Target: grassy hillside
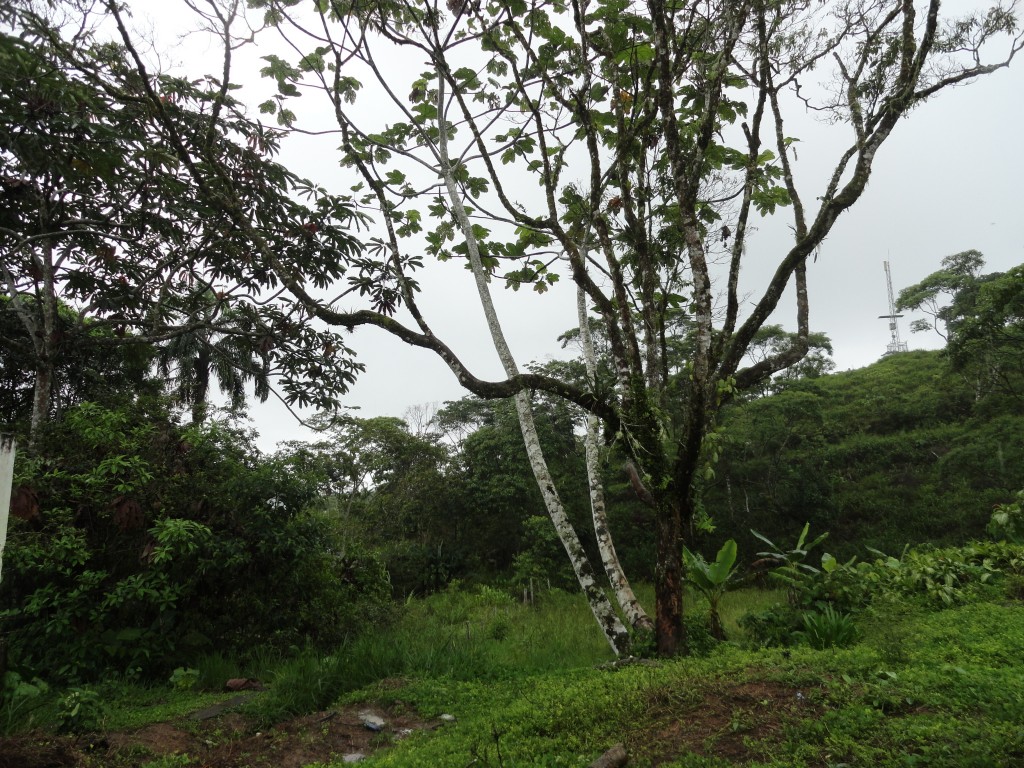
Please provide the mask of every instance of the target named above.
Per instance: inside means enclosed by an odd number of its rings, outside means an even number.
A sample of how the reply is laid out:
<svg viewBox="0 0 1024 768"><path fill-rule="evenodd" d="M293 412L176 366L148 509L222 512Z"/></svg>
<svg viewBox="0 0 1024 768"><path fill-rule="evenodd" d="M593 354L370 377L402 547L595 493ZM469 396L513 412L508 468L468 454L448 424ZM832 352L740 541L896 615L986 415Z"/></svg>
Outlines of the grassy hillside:
<svg viewBox="0 0 1024 768"><path fill-rule="evenodd" d="M182 673L168 686L143 687L113 680L94 694L78 688L35 710L34 724L48 728L0 737L0 765L130 768L338 768L351 763L398 768L502 768L546 766L585 768L613 745L623 744L635 768L746 768L1013 766L1024 760L1024 697L1021 692L1024 622L1020 599L1024 562L1022 549L992 544L986 551L1000 568L977 566L978 555L946 550L943 562L961 564L952 604L932 598L911 560L852 571L874 584L852 615L857 633L840 647L812 648L796 634L787 648L762 648L735 620L742 614L785 599L784 593L748 589L726 595L724 619L732 643L707 645L693 658L612 664L581 596L552 592L534 606L525 606L492 589L453 590L409 603L394 626L329 655L306 654L263 668L234 669L221 659L218 677L203 665L195 673L199 690L188 689ZM231 712L235 695L204 693L229 674L259 675L270 690L247 694L241 712ZM694 631L706 622L706 605L688 600ZM367 712L380 716L379 730L363 726ZM86 703L71 716L67 705L76 695ZM901 575L884 583L870 578L881 571ZM76 735L56 736L51 732L59 723Z"/></svg>
<svg viewBox="0 0 1024 768"><path fill-rule="evenodd" d="M799 383L778 395L735 405L724 416L725 451L706 496L706 507L719 528L709 548L721 538L736 536L748 553L758 546L747 533L750 527L787 542L808 521L814 531L830 531L829 549L840 554L862 553L864 545L897 552L907 543L957 544L983 535L993 504L1008 501L1024 484L1024 421L1019 402L1001 395L977 396L971 382L950 372L941 353L918 351L887 357L870 366Z"/></svg>

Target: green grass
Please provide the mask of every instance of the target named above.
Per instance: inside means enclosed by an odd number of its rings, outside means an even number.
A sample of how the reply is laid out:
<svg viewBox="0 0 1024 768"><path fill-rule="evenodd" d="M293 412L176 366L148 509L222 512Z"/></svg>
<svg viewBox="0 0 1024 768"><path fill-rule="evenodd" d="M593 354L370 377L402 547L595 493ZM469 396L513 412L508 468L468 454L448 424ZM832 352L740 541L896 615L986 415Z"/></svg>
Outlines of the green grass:
<svg viewBox="0 0 1024 768"><path fill-rule="evenodd" d="M615 658L596 628L583 598L555 590L545 593L534 606L525 606L501 591L483 587L470 592L457 587L410 603L394 625L363 635L329 655L306 652L282 663L270 674L271 690L249 709L264 721L272 722L290 714L297 714L324 708L345 693L391 678L494 681L602 663Z"/></svg>
<svg viewBox="0 0 1024 768"><path fill-rule="evenodd" d="M595 666L615 659L599 631L582 596L553 590L541 594L534 605L525 605L501 591L483 587L471 591L457 588L409 603L398 622L378 632L367 633L330 655L305 652L280 664L270 675L271 691L249 708L265 722L326 707L343 694L391 678L491 682ZM737 621L744 612L763 608L781 599L782 591L746 590L727 594L720 608L729 637L743 637ZM686 602L700 626L707 607L701 598L692 597ZM653 605L649 587L640 588L641 598Z"/></svg>
<svg viewBox="0 0 1024 768"><path fill-rule="evenodd" d="M910 611L889 616L889 629L912 641L900 661L894 659L879 626L866 626L862 643L845 650L815 651L807 647L753 652L727 644L708 657L608 670L586 667L484 681L443 678L415 679L400 689L373 687L349 696L348 700L400 701L430 716L449 711L458 717L456 724L416 736L368 760L366 765L411 768L426 766L585 766L614 743L625 742L633 755L630 766L762 766L766 768L825 766L1008 766L1024 764L1024 611L1018 605L981 603L935 612ZM697 731L708 724L715 726L699 745L664 742L671 723L683 723ZM659 750L676 750L668 760ZM726 711L721 723L711 716ZM758 727L761 722L775 724L772 729ZM763 700L746 692L762 691Z"/></svg>
<svg viewBox="0 0 1024 768"><path fill-rule="evenodd" d="M249 709L266 722L333 706L372 704L414 710L426 719L450 712L457 720L432 731L421 731L370 757L364 765L397 768L473 765L482 768L585 766L616 742L628 745L631 767L710 768L912 767L1011 766L1024 764L1024 613L996 586L976 593L969 604L941 610L923 600L893 596L879 599L856 617L859 641L850 648L816 651L806 646L769 650L746 650L737 620L746 611L760 611L784 599L783 591L742 590L725 595L721 611L731 640L704 656L610 668L602 663L612 659L582 597L554 591L528 607L494 589L457 589L408 603L395 623L324 656L307 652L285 660L265 658L244 666L219 657L199 661L196 668L212 679L236 670L245 676L260 666L270 687ZM177 718L225 696L118 684L103 690L106 729L132 729L153 721ZM700 601L690 600L694 623L706 614Z"/></svg>
<svg viewBox="0 0 1024 768"><path fill-rule="evenodd" d="M88 687L99 695L94 716L100 729L111 731L135 730L151 723L178 719L228 697L232 694L176 690L168 685L141 685L133 681L111 680L100 685ZM11 732L32 728L55 729L60 721L61 700L67 695L67 691L52 689L31 707L31 716L14 725Z"/></svg>

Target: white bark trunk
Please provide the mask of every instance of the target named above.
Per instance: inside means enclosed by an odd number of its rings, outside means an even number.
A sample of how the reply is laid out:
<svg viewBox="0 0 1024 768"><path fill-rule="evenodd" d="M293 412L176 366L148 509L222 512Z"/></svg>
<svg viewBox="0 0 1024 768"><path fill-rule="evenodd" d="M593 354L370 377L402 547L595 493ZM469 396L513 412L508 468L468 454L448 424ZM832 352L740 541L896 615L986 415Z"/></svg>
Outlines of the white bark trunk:
<svg viewBox="0 0 1024 768"><path fill-rule="evenodd" d="M585 441L586 461L594 530L605 571L620 606L629 624L638 629L652 630L655 626L637 599L622 568L616 552L607 520L605 500L599 468L598 418L593 414L588 414ZM588 376L592 384L597 382L596 356L590 330L585 293L581 287L577 287L577 303L581 343Z"/></svg>
<svg viewBox="0 0 1024 768"><path fill-rule="evenodd" d="M38 329L39 337L33 339L36 362L36 368L30 429L29 446L33 446L43 423L49 419L56 366L56 337L58 317L54 270L53 245L48 243L45 247L39 262L42 275L42 294L40 298L40 319L43 325Z"/></svg>
<svg viewBox="0 0 1024 768"><path fill-rule="evenodd" d="M548 512L562 544L568 555L578 581L596 619L616 656L628 652L629 634L619 619L606 595L596 582L593 570L560 500L540 445L528 393L521 390L515 397L516 408L529 460ZM455 218L466 239L470 262L480 299L494 346L507 376L518 375L518 368L507 344L490 295L487 276L482 263L478 246L450 164L447 145L447 128L444 116L445 98L444 74L438 70L438 113L439 129L438 150L440 169Z"/></svg>
<svg viewBox="0 0 1024 768"><path fill-rule="evenodd" d="M14 437L6 435L0 435L0 580L2 580L2 571L3 553L6 541L9 515L16 445Z"/></svg>

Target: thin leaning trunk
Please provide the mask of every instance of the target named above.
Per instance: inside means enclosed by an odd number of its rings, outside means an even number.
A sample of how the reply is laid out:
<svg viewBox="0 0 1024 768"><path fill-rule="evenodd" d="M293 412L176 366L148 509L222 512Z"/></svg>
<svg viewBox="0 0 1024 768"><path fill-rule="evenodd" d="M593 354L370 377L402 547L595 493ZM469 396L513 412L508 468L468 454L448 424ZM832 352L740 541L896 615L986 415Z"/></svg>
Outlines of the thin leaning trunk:
<svg viewBox="0 0 1024 768"><path fill-rule="evenodd" d="M540 445L528 393L521 390L514 399L528 458L551 520L570 560L578 582L602 631L616 656L629 652L629 635L606 595L597 583L593 569L561 502ZM479 296L494 345L506 375L511 377L518 374L517 366L506 341L492 301L477 243L451 168L447 148L447 135L444 117L444 73L438 70L438 110L439 130L438 149L440 169L455 218L466 239L468 253Z"/></svg>
<svg viewBox="0 0 1024 768"><path fill-rule="evenodd" d="M654 624L641 606L622 568L616 552L607 520L605 500L599 468L598 431L598 418L593 414L588 414L585 439L586 463L594 529L604 568L617 600L630 625L636 629L653 630ZM586 309L586 298L583 289L577 285L577 303L581 343L588 377L592 383L596 383L597 377L596 357Z"/></svg>

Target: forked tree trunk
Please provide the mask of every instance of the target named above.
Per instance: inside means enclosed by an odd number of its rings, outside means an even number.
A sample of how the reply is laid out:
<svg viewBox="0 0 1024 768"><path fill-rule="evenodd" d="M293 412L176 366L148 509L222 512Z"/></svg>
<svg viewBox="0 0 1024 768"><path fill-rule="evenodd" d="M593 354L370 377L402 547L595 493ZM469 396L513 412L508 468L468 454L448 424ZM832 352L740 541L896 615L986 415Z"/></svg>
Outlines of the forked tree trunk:
<svg viewBox="0 0 1024 768"><path fill-rule="evenodd" d="M635 629L654 630L654 624L641 606L621 566L608 525L603 485L599 469L598 417L588 413L585 440L586 462L594 529L605 572L618 602L630 625ZM577 285L577 303L581 343L588 376L592 384L596 384L597 378L596 357L586 307L586 296L582 288Z"/></svg>
<svg viewBox="0 0 1024 768"><path fill-rule="evenodd" d="M618 617L607 596L597 583L593 569L561 502L541 448L528 393L521 390L514 398L529 461L551 519L573 567L578 582L602 631L616 655L628 653L630 643L628 632ZM491 337L506 375L511 377L518 374L518 368L507 344L490 295L487 275L483 266L477 242L450 165L447 147L447 128L444 117L445 97L445 74L438 70L438 95L437 99L439 127L438 150L441 171L450 203L457 222L466 240L471 266Z"/></svg>

